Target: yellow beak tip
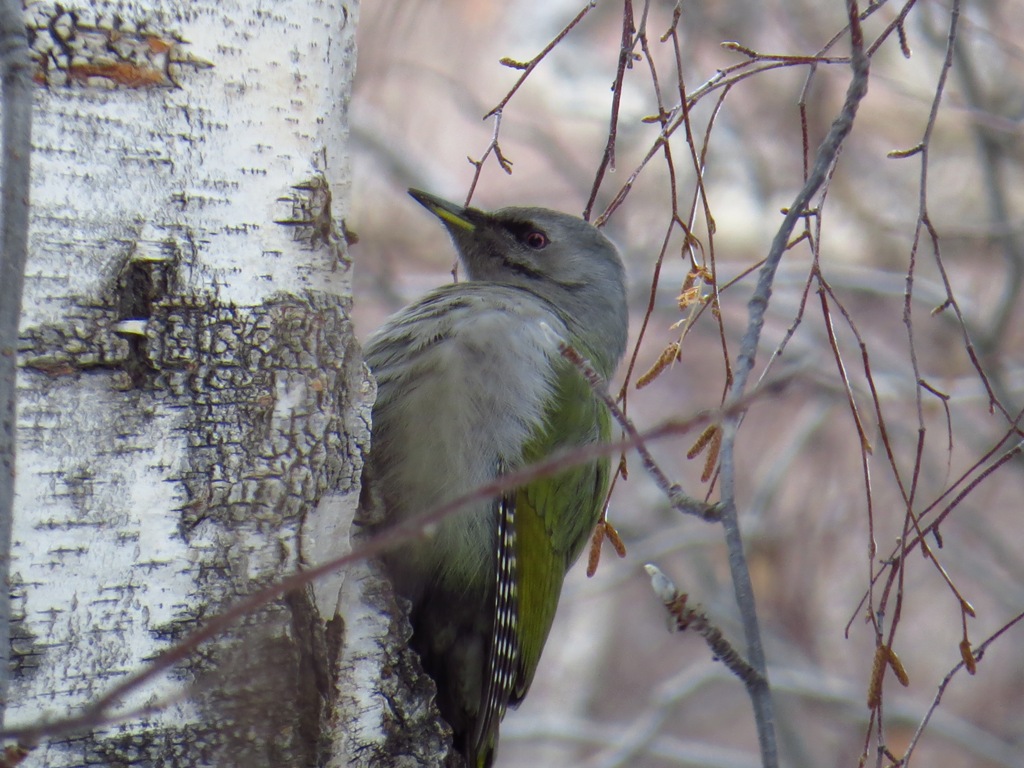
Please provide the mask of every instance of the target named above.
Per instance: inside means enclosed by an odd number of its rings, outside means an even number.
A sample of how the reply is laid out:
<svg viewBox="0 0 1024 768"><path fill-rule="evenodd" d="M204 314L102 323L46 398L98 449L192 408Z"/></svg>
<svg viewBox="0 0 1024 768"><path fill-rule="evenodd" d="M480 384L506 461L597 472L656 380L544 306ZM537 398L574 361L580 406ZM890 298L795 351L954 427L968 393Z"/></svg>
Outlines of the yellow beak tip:
<svg viewBox="0 0 1024 768"><path fill-rule="evenodd" d="M472 232L476 227L475 223L468 219L465 214L466 209L462 206L452 203L434 195L415 189L409 189L409 194L418 202L448 225Z"/></svg>

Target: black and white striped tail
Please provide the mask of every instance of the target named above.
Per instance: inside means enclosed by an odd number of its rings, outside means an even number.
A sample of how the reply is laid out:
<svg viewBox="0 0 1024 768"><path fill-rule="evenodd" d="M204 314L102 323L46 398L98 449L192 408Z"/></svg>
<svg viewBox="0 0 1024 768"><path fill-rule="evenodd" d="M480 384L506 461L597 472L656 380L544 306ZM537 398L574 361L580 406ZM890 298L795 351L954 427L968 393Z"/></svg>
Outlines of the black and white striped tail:
<svg viewBox="0 0 1024 768"><path fill-rule="evenodd" d="M483 756L482 765L490 765L499 724L504 716L515 682L517 663L519 658L517 568L515 530L515 497L513 492L500 497L497 507L498 519L496 549L495 604L493 629L487 663L488 667L480 714L473 740L476 746L476 753Z"/></svg>

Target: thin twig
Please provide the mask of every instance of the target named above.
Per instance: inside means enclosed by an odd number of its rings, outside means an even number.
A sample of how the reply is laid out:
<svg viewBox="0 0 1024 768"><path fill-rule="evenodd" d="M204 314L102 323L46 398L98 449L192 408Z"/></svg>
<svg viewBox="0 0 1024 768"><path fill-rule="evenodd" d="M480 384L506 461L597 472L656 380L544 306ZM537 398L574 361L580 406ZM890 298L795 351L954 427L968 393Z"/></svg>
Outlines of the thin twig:
<svg viewBox="0 0 1024 768"><path fill-rule="evenodd" d="M637 40L635 36L636 31L633 19L632 0L625 0L622 18L622 33L616 77L614 82L609 130L605 149L594 180L589 198L583 213L583 218L589 221L600 188L607 170L615 168L615 148L623 81L627 67L630 63Z"/></svg>
<svg viewBox="0 0 1024 768"><path fill-rule="evenodd" d="M1005 434L971 466L967 469L939 496L918 515L918 519L923 521L947 499L952 496L952 500L943 507L938 517L922 530L923 535L934 534L947 515L999 468L1018 456L1024 454L1024 443L1019 442L992 461L1009 440L1020 437L1013 428ZM898 556L901 545L897 544L883 560L884 566L871 576L869 588L874 586L887 572L898 564ZM845 633L848 637L853 623L860 614L866 603L871 605L870 592L865 592L851 614L845 628ZM907 545L907 552L917 546L915 541L910 541Z"/></svg>
<svg viewBox="0 0 1024 768"><path fill-rule="evenodd" d="M985 209L992 214L988 229L989 236L1001 249L1006 267L1001 293L993 308L988 326L977 330L978 347L985 359L992 364L993 376L997 391L1005 392L1006 388L1000 371L1003 366L999 354L1007 342L1010 330L1015 327L1015 308L1019 306L1024 284L1024 241L1013 225L1014 218L1010 209L1010 190L1006 175L1008 143L1002 140L995 128L981 119L972 119L969 125L977 143L986 201ZM954 69L960 80L962 93L972 114L979 116L987 111L979 77L966 44L953 47Z"/></svg>
<svg viewBox="0 0 1024 768"><path fill-rule="evenodd" d="M959 601L964 622L966 627L965 611L971 607L952 582L925 541L920 525L920 515L913 512L923 460L926 435L922 398L923 387L914 387L918 434L909 488L897 465L877 396L875 402L883 444L889 464L905 505L901 537L892 558L887 562L888 576L876 606L873 595L875 579L871 580L869 588L870 614L876 637L876 653L883 648L893 648L900 624L905 596L906 559L911 548L909 543L912 529L917 535L914 541L919 542ZM952 61L959 11L958 0L954 0L946 52L920 147L921 165L919 189L919 210L907 271L903 318L908 338L910 361L915 382L922 380L916 348L912 309L917 254L923 231L931 238L933 254L945 284L948 300L960 317L941 259L937 236L929 218L927 202L930 143ZM876 667L871 686L873 692L869 697L869 704L879 714L864 736L870 740L873 725L877 730L878 745L885 745L882 687L885 667L878 664L876 655ZM961 316L961 326L970 353L970 342ZM887 628L881 625L881 616L890 618Z"/></svg>
<svg viewBox="0 0 1024 768"><path fill-rule="evenodd" d="M499 110L491 113L494 118L494 126L490 142L478 160L467 157L470 164L474 166L475 170L464 204L465 206L469 206L487 158L492 154L494 154L502 170L511 176L513 163L502 153L499 142L502 117L502 112Z"/></svg>
<svg viewBox="0 0 1024 768"><path fill-rule="evenodd" d="M545 47L545 48L528 62L515 62L504 58L501 63L510 67L523 70L523 73L501 101L484 116L484 120L501 112L536 67L569 33L575 27L581 22L585 15L597 5L596 0L591 0Z"/></svg>
<svg viewBox="0 0 1024 768"><path fill-rule="evenodd" d="M631 441L640 455L643 466L668 499L672 507L681 513L694 515L708 522L719 521L720 511L717 504L709 504L693 498L686 494L680 485L671 482L646 448L645 441L630 419L624 414L615 401L608 393L606 383L589 362L573 347L562 339L558 339L558 347L561 354L580 371L595 395L603 401Z"/></svg>
<svg viewBox="0 0 1024 768"><path fill-rule="evenodd" d="M819 148L808 179L792 203L773 241L749 305L749 319L735 367L735 376L728 402L733 402L742 396L753 367L776 270L787 247L795 225L805 214L808 204L823 182L852 126L860 102L867 92L869 61L865 54L856 0L846 0L850 25L853 74L843 107ZM753 667L767 680L765 657L759 630L753 591L739 527L735 490L735 446L738 415L725 419L721 455L721 473L723 518L731 571L748 647L748 657ZM767 767L778 765L773 708L769 686L765 684L751 691L763 764Z"/></svg>
<svg viewBox="0 0 1024 768"><path fill-rule="evenodd" d="M967 666L967 661L961 661L949 671L939 686L935 696L925 716L921 721L904 754L900 763L903 768L908 768L914 750L920 738L934 713L937 709L947 688L957 674ZM978 646L970 651L974 660L980 661L988 647L1017 624L1024 620L1024 612L1018 614L1005 624Z"/></svg>
<svg viewBox="0 0 1024 768"><path fill-rule="evenodd" d="M501 168L508 174L512 174L512 163L501 151L499 140L503 110L515 94L545 57L580 23L586 14L596 6L596 0L591 0L542 50L528 62L520 62L507 58L501 59L501 63L510 68L522 70L522 74L497 105L490 110L483 116L484 120L494 117L495 121L491 140L484 152L478 160L468 157L468 161L474 166L474 174L465 201L466 207L470 204L487 158L493 153ZM453 277L457 277L457 263L453 268Z"/></svg>
<svg viewBox="0 0 1024 768"><path fill-rule="evenodd" d="M729 42L721 44L723 48L741 53L748 57L744 61L724 67L688 94L686 101L670 110L662 130L652 143L649 149L614 196L604 212L597 220L599 226L625 200L640 174L658 152L662 143L666 141L685 123L684 112L691 109L703 98L716 91L727 91L740 82L776 69L796 66L839 65L850 61L850 57L832 57L825 54L846 35L850 27L848 23L815 54L804 56L782 57L765 56L742 46ZM867 52L868 59L893 32L900 29L916 0L909 0L896 19L883 30ZM860 16L858 22L864 20L887 5L887 0L881 0L870 5ZM680 10L678 5L673 16L673 25L663 37L663 42L672 36L680 19Z"/></svg>
<svg viewBox="0 0 1024 768"><path fill-rule="evenodd" d="M717 660L722 661L728 669L742 681L753 696L756 688L765 686L767 682L757 670L753 668L727 640L699 606L695 607L687 604L687 595L679 591L675 585L662 571L652 564L645 564L645 569L651 580L652 588L665 605L670 617L670 629L677 631L692 629L703 637Z"/></svg>
<svg viewBox="0 0 1024 768"><path fill-rule="evenodd" d="M123 679L103 695L74 713L63 717L0 730L0 738L16 739L25 747L33 747L44 739L91 730L118 716L116 708L123 699L152 681L192 654L202 644L223 633L240 620L268 603L346 566L378 555L394 547L423 535L446 517L473 502L491 498L540 478L550 476L571 467L625 451L651 441L685 433L722 419L726 413L722 409L700 413L685 419L673 419L645 432L613 442L592 444L556 453L547 459L517 471L508 473L461 496L363 540L358 547L348 554L293 574L252 594L209 620L206 624L154 658L144 667ZM737 408L749 407L752 399L764 393L755 391L737 404Z"/></svg>
<svg viewBox="0 0 1024 768"><path fill-rule="evenodd" d="M920 144L921 167L919 189L919 207L918 220L911 252L911 266L908 272L908 294L912 293L913 265L923 232L928 236L932 246L932 253L947 295L943 308L952 308L968 356L988 394L990 406L999 410L1008 421L1014 420L1012 414L997 396L978 356L961 309L954 295L951 282L942 259L939 244L939 237L928 213L927 202L927 188L931 138L948 76L953 66L960 10L960 0L954 0L950 10L950 21L944 59L923 138ZM919 378L916 366L916 357L912 357L915 361L915 375ZM907 328L912 340L912 328Z"/></svg>

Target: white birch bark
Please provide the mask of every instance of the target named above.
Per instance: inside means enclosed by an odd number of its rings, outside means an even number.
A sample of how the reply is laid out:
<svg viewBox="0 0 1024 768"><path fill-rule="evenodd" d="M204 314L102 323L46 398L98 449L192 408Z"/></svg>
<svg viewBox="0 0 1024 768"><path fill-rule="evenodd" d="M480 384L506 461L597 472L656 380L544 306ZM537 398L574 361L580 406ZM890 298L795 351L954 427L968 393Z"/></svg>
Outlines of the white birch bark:
<svg viewBox="0 0 1024 768"><path fill-rule="evenodd" d="M307 564L342 552L357 499L372 389L349 324L350 286L342 223L348 196L347 119L355 57L356 0L147 0L86 3L26 3L36 74L31 236L20 343L18 456L12 569L14 675L5 725L13 727L75 712L237 599ZM372 753L386 754L386 716L371 714L382 698L370 666L365 692L351 688L355 668L395 630L355 592L340 597L340 577L276 601L123 702L124 709L170 701L142 718L44 740L27 757L24 766L134 765L289 766L350 763L374 739ZM342 604L365 607L359 621L331 621ZM360 705L361 729L353 728L352 702Z"/></svg>

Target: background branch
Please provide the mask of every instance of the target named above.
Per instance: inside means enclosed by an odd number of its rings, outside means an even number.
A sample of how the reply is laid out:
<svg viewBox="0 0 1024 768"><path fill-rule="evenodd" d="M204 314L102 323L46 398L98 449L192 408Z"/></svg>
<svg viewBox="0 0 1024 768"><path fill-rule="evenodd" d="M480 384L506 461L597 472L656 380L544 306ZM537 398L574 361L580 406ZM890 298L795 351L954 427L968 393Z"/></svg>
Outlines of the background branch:
<svg viewBox="0 0 1024 768"><path fill-rule="evenodd" d="M808 204L823 183L853 125L858 106L867 92L869 62L864 53L857 4L851 0L847 4L850 22L853 74L842 110L819 148L809 177L791 205L773 241L767 258L760 271L757 286L749 303L750 317L734 369L735 375L729 401L733 402L743 395L747 380L752 370L777 267L788 246L794 226L805 214ZM765 682L751 689L762 759L765 768L778 765L773 705L767 681L767 666L762 642L751 580L738 520L735 475L735 448L739 417L734 415L724 422L721 455L722 479L722 518L729 554L729 563L748 648L749 661Z"/></svg>

